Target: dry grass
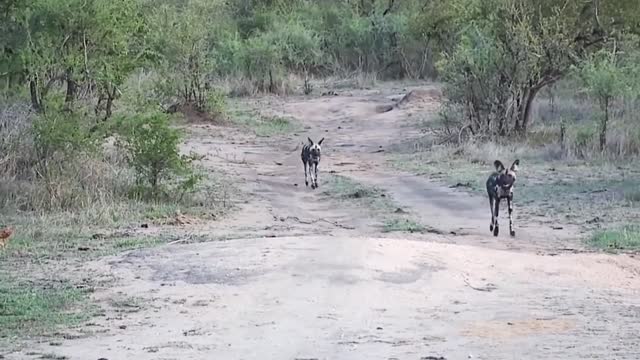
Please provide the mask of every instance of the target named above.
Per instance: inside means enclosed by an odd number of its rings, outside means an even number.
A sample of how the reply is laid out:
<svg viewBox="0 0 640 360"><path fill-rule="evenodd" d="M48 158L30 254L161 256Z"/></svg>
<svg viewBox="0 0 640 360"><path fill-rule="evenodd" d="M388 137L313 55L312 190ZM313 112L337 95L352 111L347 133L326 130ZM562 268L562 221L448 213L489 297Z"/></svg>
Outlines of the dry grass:
<svg viewBox="0 0 640 360"><path fill-rule="evenodd" d="M375 87L379 82L377 73L370 73L359 71L347 73L342 76L335 76L324 79L324 87L331 89L370 89Z"/></svg>
<svg viewBox="0 0 640 360"><path fill-rule="evenodd" d="M149 201L141 201L131 196L136 184L135 175L121 151L111 141L96 137L101 146L84 148L67 154L55 153L44 160L40 158L34 141L33 116L27 105L17 103L9 106L0 105L0 227L11 226L15 230L9 242L0 251L0 337L8 333L17 338L41 334L60 325L69 326L86 317L77 314L74 309L85 309L89 301L84 291L78 291L76 287L86 274L71 271L91 259L128 250L159 245L175 239L176 231L144 232L149 225L170 223L179 213L204 220L218 220L233 208L237 191L224 175L198 169L204 179L194 190ZM62 287L36 285L44 274L55 274L64 280L66 285ZM0 348L5 339L0 339ZM170 187L177 184L166 183Z"/></svg>
<svg viewBox="0 0 640 360"><path fill-rule="evenodd" d="M640 100L631 97L615 100L612 106L610 123L608 124L606 152L602 153L599 148L598 139L600 128L601 111L594 100L580 94L576 94L576 85L568 81L560 84L551 91L547 90L535 102L532 116L536 121L532 136L527 141L532 145L554 145L561 150L557 153L560 158L599 159L604 159L622 160L640 156L640 127L637 122L640 111ZM560 142L561 126L564 122L565 132L564 142Z"/></svg>
<svg viewBox="0 0 640 360"><path fill-rule="evenodd" d="M286 96L305 95L305 82L304 77L294 73L290 73L276 80L274 89L270 92L263 83L254 81L242 75L228 76L215 82L215 86L231 97L253 97L265 94L271 94L281 96ZM379 83L377 74L358 71L346 73L341 76L331 76L324 78L316 78L312 76L309 79L309 84L313 95L318 95L326 91L333 90L371 89L376 87Z"/></svg>
<svg viewBox="0 0 640 360"><path fill-rule="evenodd" d="M218 80L213 84L231 97L252 97L269 93L274 95L285 96L299 94L303 93L302 87L304 81L297 75L292 73L274 80L273 88L269 89L267 84L261 81L256 81L241 75L228 76Z"/></svg>
<svg viewBox="0 0 640 360"><path fill-rule="evenodd" d="M33 117L26 104L16 104L6 107L0 106L0 152L5 157L0 162L0 211L9 211L37 212L55 210L81 209L90 205L114 203L126 197L126 189L133 183L133 174L124 164L124 156L112 148L92 154L87 152L73 152L73 157L66 157L53 155L45 159L39 158L34 140Z"/></svg>

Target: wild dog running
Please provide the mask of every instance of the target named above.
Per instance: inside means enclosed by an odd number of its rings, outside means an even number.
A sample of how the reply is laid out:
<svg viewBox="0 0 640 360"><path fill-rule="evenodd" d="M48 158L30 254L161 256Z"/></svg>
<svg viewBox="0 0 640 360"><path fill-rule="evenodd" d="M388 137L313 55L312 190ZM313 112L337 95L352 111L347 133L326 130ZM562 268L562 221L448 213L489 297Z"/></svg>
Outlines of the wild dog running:
<svg viewBox="0 0 640 360"><path fill-rule="evenodd" d="M486 187L488 193L491 211L491 218L490 231L493 231L493 236L498 236L499 232L499 227L498 220L500 203L502 199L507 199L509 218L510 235L515 237L512 214L513 210L513 191L519 164L519 160L515 160L511 167L506 169L501 161L497 160L494 163L496 170L488 179L486 183Z"/></svg>
<svg viewBox="0 0 640 360"><path fill-rule="evenodd" d="M321 157L321 145L324 139L323 137L318 143L314 143L309 137L308 139L308 143L303 145L301 154L301 158L303 163L305 175L305 185L309 186L307 175L307 169L311 178L311 188L315 190L318 186L317 180L318 174L318 167Z"/></svg>

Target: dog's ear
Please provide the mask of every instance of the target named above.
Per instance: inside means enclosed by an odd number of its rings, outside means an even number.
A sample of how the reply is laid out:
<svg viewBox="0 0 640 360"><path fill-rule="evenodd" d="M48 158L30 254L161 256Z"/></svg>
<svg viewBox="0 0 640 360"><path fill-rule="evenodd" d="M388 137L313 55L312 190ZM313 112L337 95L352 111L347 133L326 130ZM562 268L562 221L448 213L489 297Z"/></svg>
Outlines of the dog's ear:
<svg viewBox="0 0 640 360"><path fill-rule="evenodd" d="M318 145L321 145L324 139L324 136L318 143Z"/></svg>
<svg viewBox="0 0 640 360"><path fill-rule="evenodd" d="M512 165L511 164L510 170L514 172L517 172L519 167L520 162L519 159L516 159Z"/></svg>
<svg viewBox="0 0 640 360"><path fill-rule="evenodd" d="M313 142L310 138L309 136L308 139L309 144L313 145Z"/></svg>
<svg viewBox="0 0 640 360"><path fill-rule="evenodd" d="M498 160L495 160L494 163L494 165L497 171L500 172L504 170L505 168L502 162Z"/></svg>

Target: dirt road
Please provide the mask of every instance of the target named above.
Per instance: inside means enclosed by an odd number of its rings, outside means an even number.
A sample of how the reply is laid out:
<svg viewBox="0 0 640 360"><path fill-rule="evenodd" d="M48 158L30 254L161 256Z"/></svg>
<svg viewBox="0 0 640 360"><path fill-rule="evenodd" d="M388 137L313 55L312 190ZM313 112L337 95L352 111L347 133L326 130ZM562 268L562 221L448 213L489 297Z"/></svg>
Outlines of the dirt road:
<svg viewBox="0 0 640 360"><path fill-rule="evenodd" d="M206 165L233 174L243 189L254 195L233 218L221 222L195 225L188 231L216 239L232 239L136 251L92 263L90 271L116 278L115 286L95 292L96 301L107 304L117 299L140 303L128 311L114 309L93 324L91 336L33 345L35 357L50 353L72 359L455 359L640 359L640 261L630 256L564 252L559 249L580 247L573 230L555 231L528 218L517 219L517 238L490 236L488 206L484 198L458 192L419 176L392 171L383 153L398 142L419 135L411 116L433 112L437 109L436 91L426 91L413 105L378 114L376 106L390 102L386 95L372 91L316 99L265 100L255 105L263 111L296 117L304 126L304 132L276 138L256 138L239 130L203 125L194 127L186 148L207 155ZM378 221L363 209L330 199L323 191L323 180L332 172L386 189L396 203L439 234L381 234ZM317 139L325 136L318 191L305 188L298 147L307 136ZM34 358L25 353L9 355L9 359Z"/></svg>

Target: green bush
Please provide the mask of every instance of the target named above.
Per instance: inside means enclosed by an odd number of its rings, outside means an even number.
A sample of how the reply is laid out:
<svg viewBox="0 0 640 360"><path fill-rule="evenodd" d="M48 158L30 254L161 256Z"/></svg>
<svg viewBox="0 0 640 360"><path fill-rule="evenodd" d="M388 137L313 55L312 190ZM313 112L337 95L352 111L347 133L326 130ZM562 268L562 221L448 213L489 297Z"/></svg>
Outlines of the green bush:
<svg viewBox="0 0 640 360"><path fill-rule="evenodd" d="M581 79L586 92L599 102L601 113L599 136L599 150L604 153L607 141L607 134L609 125L611 106L616 99L623 96L632 86L628 85L630 70L623 67L620 63L619 56L614 52L606 50L602 50L585 61L581 65L577 70L578 78Z"/></svg>
<svg viewBox="0 0 640 360"><path fill-rule="evenodd" d="M179 130L171 127L169 116L158 113L144 115L138 115L121 120L118 126L120 130L120 139L119 143L126 151L128 155L128 161L136 173L138 187L133 191L136 197L147 197L156 198L162 194L162 190L168 180L177 178L184 179L179 185L182 190L186 191L196 186L199 178L194 174L191 165L193 158L179 154L179 145L181 141L181 134Z"/></svg>
<svg viewBox="0 0 640 360"><path fill-rule="evenodd" d="M595 125L590 124L588 125L580 126L576 127L575 133L575 137L573 140L573 151L574 155L580 158L585 158L589 156L593 149L594 140L596 137L597 131Z"/></svg>
<svg viewBox="0 0 640 360"><path fill-rule="evenodd" d="M633 225L628 225L620 228L603 230L596 233L589 239L589 243L593 246L604 249L613 250L637 250L640 246L640 227Z"/></svg>
<svg viewBox="0 0 640 360"><path fill-rule="evenodd" d="M173 103L177 100L183 105L193 106L197 111L206 112L209 106L208 102L211 90L211 81L210 76L215 73L218 67L218 62L225 63L220 54L215 53L216 44L232 44L230 33L234 27L232 23L228 23L229 19L221 14L223 7L222 1L202 0L194 0L179 4L159 4L149 11L149 25L151 29L149 39L150 46L158 57L156 68L162 76L158 81L157 90L166 99ZM224 55L231 55L233 51L226 51Z"/></svg>
<svg viewBox="0 0 640 360"><path fill-rule="evenodd" d="M96 138L91 135L81 118L70 112L50 108L47 112L37 116L32 125L33 143L33 158L25 165L31 168L27 173L32 173L33 177L28 175L35 186L35 192L29 196L28 207L49 209L58 208L69 208L82 206L88 201L81 194L72 190L76 186L83 187L90 174L79 175L84 172L79 170L83 162L87 162L97 156L97 146Z"/></svg>
<svg viewBox="0 0 640 360"><path fill-rule="evenodd" d="M210 115L217 119L225 117L227 106L225 93L219 90L210 91L207 95L206 104L206 112Z"/></svg>
<svg viewBox="0 0 640 360"><path fill-rule="evenodd" d="M277 42L276 34L270 32L248 39L245 45L243 53L246 72L247 75L259 91L276 93L278 91L277 86L277 80L282 77L285 71L282 65L282 50Z"/></svg>
<svg viewBox="0 0 640 360"><path fill-rule="evenodd" d="M54 159L65 161L83 152L91 149L95 149L95 141L83 127L80 118L71 113L56 111L50 111L45 114L38 116L34 122L33 127L34 143L37 157L40 162L49 162Z"/></svg>

